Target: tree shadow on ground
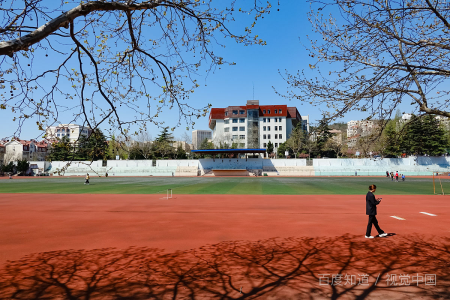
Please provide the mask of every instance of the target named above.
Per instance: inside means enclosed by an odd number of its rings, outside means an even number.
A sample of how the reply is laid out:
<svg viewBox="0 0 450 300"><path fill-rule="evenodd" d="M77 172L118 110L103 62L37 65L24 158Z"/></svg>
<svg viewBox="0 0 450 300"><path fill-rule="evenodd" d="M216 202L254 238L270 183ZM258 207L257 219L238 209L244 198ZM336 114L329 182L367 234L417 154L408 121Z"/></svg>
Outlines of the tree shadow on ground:
<svg viewBox="0 0 450 300"><path fill-rule="evenodd" d="M0 271L0 299L217 299L408 299L421 297L427 299L446 299L450 293L450 239L441 237L407 236L368 240L357 236L346 235L333 238L276 238L254 242L246 241L224 242L186 251L167 253L158 249L132 247L122 250L111 248L91 250L76 250L54 251L29 255L20 260L6 263ZM434 285L431 274L436 276Z"/></svg>

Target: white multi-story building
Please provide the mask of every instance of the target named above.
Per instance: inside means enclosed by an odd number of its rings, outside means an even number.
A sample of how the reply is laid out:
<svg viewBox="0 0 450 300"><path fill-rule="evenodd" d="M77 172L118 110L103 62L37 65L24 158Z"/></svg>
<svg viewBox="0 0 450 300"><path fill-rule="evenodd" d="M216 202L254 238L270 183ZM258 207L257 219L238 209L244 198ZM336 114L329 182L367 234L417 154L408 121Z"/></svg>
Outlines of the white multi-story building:
<svg viewBox="0 0 450 300"><path fill-rule="evenodd" d="M59 124L61 125L47 127L46 132L46 138L49 140L56 139L60 139L64 137L68 137L71 143L75 143L79 138L81 136L89 136L92 131L91 128L78 125L74 124Z"/></svg>
<svg viewBox="0 0 450 300"><path fill-rule="evenodd" d="M29 160L33 158L33 155L36 151L36 147L34 141L28 141L16 139L12 139L14 140L9 141L4 144L5 148L4 162L7 163L11 161L21 160L24 159Z"/></svg>
<svg viewBox="0 0 450 300"><path fill-rule="evenodd" d="M207 139L211 139L212 137L212 132L209 130L194 130L192 133L192 143L195 149L192 150L200 149L199 148L202 142L205 138Z"/></svg>
<svg viewBox="0 0 450 300"><path fill-rule="evenodd" d="M374 122L372 121L364 120L360 121L356 121L352 120L353 121L347 122L347 137L350 138L359 134L359 135L363 136L369 133L371 133L374 126Z"/></svg>
<svg viewBox="0 0 450 300"><path fill-rule="evenodd" d="M275 152L280 144L285 142L289 137L292 131L302 119L296 107L287 107L287 105L264 105L260 106L258 100L248 100L246 106L230 106L226 108L212 108L209 118L209 127L213 132L212 142L217 146L221 143L226 143L230 145L237 142L239 148L266 148L269 141L273 143Z"/></svg>

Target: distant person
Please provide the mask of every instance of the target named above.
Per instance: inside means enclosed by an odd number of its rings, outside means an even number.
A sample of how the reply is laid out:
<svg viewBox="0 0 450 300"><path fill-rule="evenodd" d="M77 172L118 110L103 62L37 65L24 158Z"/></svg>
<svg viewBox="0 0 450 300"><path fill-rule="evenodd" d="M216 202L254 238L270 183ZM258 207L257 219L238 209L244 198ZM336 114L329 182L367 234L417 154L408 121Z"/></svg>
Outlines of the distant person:
<svg viewBox="0 0 450 300"><path fill-rule="evenodd" d="M85 183L83 184L88 184L89 186L89 181L90 177L88 173L87 172L85 179Z"/></svg>
<svg viewBox="0 0 450 300"><path fill-rule="evenodd" d="M396 172L395 175L396 182L398 182L399 175L397 170Z"/></svg>
<svg viewBox="0 0 450 300"><path fill-rule="evenodd" d="M12 176L10 172L9 175L9 179L12 179Z"/></svg>
<svg viewBox="0 0 450 300"><path fill-rule="evenodd" d="M386 177L389 178L390 176L390 175L388 171L386 171Z"/></svg>
<svg viewBox="0 0 450 300"><path fill-rule="evenodd" d="M355 171L355 176L357 176L357 171Z"/></svg>
<svg viewBox="0 0 450 300"><path fill-rule="evenodd" d="M406 175L402 174L402 181L405 181L405 176Z"/></svg>
<svg viewBox="0 0 450 300"><path fill-rule="evenodd" d="M370 185L369 187L369 191L366 196L366 213L369 217L368 222L365 238L374 238L374 236L371 236L372 225L374 225L379 235L379 237L384 237L388 235L379 227L378 222L376 217L377 213L377 208L376 206L380 204L381 200L381 198L375 199L375 197L373 193L375 193L376 189L376 185Z"/></svg>
<svg viewBox="0 0 450 300"><path fill-rule="evenodd" d="M394 179L394 173L392 172L390 173L391 181L395 180Z"/></svg>

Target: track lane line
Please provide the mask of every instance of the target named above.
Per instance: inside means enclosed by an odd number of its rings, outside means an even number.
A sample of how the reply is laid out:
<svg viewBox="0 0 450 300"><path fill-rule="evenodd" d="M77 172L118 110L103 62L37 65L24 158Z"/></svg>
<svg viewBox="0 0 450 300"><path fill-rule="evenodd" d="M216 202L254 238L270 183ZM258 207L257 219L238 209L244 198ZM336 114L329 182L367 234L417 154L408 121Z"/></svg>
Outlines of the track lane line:
<svg viewBox="0 0 450 300"><path fill-rule="evenodd" d="M425 212L421 212L419 213L431 216L437 216L437 215Z"/></svg>
<svg viewBox="0 0 450 300"><path fill-rule="evenodd" d="M393 218L400 220L404 220L406 219L396 216L390 216Z"/></svg>

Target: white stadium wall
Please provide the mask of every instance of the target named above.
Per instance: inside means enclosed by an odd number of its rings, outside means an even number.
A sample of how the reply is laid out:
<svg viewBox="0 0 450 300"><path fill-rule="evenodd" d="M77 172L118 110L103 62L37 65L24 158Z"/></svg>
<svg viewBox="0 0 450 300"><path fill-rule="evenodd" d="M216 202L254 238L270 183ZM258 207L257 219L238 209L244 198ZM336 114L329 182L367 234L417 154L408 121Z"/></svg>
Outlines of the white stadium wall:
<svg viewBox="0 0 450 300"><path fill-rule="evenodd" d="M410 157L404 158L362 159L313 159L313 166L307 166L306 159L273 159L251 158L246 159L228 158L212 158L193 160L156 160L156 167L151 160L107 160L107 166L102 166L102 161L86 162L66 162L56 161L48 163L45 167L52 175L81 176L87 174L103 176L108 172L108 176L188 176L211 175L212 170L239 170L260 171L271 176L354 176L356 171L360 176L383 176L388 171L398 172L407 176L416 175L432 175L432 172L450 172L450 157Z"/></svg>

